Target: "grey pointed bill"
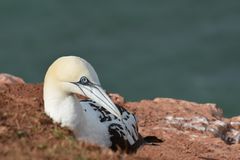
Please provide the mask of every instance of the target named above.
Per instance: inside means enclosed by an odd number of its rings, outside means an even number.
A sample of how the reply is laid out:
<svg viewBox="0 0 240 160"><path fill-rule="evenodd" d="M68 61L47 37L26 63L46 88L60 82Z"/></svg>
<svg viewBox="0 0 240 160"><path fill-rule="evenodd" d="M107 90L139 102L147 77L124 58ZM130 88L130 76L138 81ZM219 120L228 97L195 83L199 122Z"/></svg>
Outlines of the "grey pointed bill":
<svg viewBox="0 0 240 160"><path fill-rule="evenodd" d="M118 118L121 119L122 119L122 117L119 110L106 93L100 86L93 84L91 85L82 85L78 86L81 88L82 92L84 92L85 96L86 96L94 101L98 104L105 108L107 110Z"/></svg>

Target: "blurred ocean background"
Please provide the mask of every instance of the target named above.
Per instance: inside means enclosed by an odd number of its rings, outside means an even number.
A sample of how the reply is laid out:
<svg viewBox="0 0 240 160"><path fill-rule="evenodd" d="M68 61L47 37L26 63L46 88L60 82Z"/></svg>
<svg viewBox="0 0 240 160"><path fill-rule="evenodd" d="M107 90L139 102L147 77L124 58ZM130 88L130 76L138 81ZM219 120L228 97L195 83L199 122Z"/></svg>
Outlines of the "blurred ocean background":
<svg viewBox="0 0 240 160"><path fill-rule="evenodd" d="M169 97L194 101L202 103L209 102L217 103L224 110L225 116L240 115L240 106L238 101L240 96L240 1L235 0L229 1L218 0L206 1L183 0L179 1L149 1L137 0L129 1L125 0L119 1L109 0L105 1L49 0L0 0L0 72L5 72L19 76L28 82L33 83L43 82L44 75L49 65L58 57L64 55L76 55L87 59L94 67L99 75L103 88L109 91L121 93L128 101L136 101L142 99L152 99L156 97Z"/></svg>

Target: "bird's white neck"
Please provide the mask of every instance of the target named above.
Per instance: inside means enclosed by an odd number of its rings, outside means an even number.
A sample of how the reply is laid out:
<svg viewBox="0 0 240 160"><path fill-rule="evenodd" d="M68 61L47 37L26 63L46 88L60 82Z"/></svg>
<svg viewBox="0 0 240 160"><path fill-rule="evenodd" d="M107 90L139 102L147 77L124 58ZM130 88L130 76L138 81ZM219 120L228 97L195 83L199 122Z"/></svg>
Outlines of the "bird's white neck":
<svg viewBox="0 0 240 160"><path fill-rule="evenodd" d="M54 91L46 91L45 89L44 94L44 105L45 113L52 118L54 122L61 123L62 126L69 127L70 129L74 129L79 123L82 112L82 109L80 105L79 107L79 102L78 98L74 95L65 94L60 92Z"/></svg>

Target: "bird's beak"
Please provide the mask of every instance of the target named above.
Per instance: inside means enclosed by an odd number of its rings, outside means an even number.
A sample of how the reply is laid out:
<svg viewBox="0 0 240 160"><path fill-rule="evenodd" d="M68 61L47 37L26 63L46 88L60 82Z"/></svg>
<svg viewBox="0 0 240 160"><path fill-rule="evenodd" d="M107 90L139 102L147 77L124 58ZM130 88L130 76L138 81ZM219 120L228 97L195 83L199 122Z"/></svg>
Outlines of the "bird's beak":
<svg viewBox="0 0 240 160"><path fill-rule="evenodd" d="M86 97L87 97L91 99L103 107L118 118L122 120L121 115L119 110L106 93L99 85L92 84L90 85L84 85L78 84L79 87Z"/></svg>

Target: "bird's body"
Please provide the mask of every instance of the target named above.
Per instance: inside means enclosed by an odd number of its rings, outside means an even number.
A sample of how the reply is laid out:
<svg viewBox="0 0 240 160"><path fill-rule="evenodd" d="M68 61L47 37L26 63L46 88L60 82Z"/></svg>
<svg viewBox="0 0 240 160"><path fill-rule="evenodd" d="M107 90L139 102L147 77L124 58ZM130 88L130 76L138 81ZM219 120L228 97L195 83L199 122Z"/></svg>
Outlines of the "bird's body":
<svg viewBox="0 0 240 160"><path fill-rule="evenodd" d="M45 112L56 122L61 123L62 126L70 128L74 133L77 139L82 139L102 146L109 147L116 151L119 148L128 152L129 153L135 152L142 144L150 142L161 142L161 140L154 137L148 137L144 139L139 133L138 130L136 117L125 109L112 103L110 99L100 86L100 83L94 70L88 62L78 57L71 56L60 58L51 65L46 75L44 85L44 100ZM86 100L81 100L74 94L80 94L90 98Z"/></svg>
<svg viewBox="0 0 240 160"><path fill-rule="evenodd" d="M95 143L110 147L113 149L117 149L118 145L124 150L128 148L134 144L139 138L136 123L137 125L135 116L119 106L120 112L122 116L123 119L121 120L101 106L100 106L95 102L91 100L85 100L80 102L80 104L82 107L84 113L83 115L84 121L88 122L88 124L84 123L80 124L79 128L84 128L84 132L81 132L81 129L80 129L78 137L83 137L91 142L91 141ZM120 146L121 144L125 144L124 145ZM91 133L93 134L88 134Z"/></svg>

